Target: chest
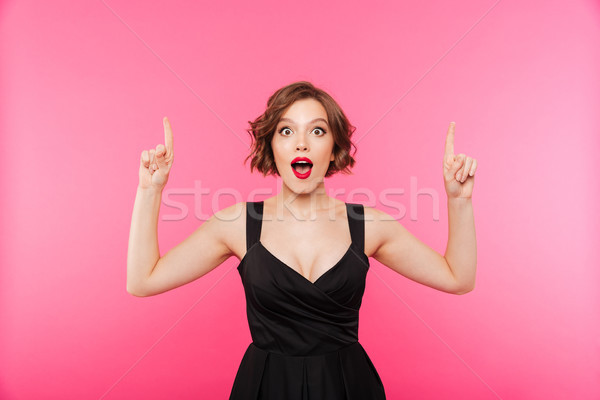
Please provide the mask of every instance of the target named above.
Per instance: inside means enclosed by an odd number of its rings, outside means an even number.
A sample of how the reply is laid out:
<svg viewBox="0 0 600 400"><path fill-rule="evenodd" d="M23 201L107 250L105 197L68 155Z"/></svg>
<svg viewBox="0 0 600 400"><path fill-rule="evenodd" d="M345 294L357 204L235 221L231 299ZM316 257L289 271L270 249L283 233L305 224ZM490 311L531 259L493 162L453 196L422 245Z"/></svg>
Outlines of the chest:
<svg viewBox="0 0 600 400"><path fill-rule="evenodd" d="M352 241L348 225L348 221L344 218L336 218L332 220L316 220L292 221L263 220L260 238L261 244L275 257L287 266L311 281L325 273L341 259L347 252Z"/></svg>

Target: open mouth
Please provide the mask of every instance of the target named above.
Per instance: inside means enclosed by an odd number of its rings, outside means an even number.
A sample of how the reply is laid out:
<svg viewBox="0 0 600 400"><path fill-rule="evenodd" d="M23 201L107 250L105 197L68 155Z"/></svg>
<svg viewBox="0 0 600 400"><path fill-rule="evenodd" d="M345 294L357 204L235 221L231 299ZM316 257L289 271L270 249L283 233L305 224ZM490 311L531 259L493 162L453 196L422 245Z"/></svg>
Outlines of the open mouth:
<svg viewBox="0 0 600 400"><path fill-rule="evenodd" d="M312 162L309 158L305 157L297 157L292 160L291 165L295 175L301 179L305 179L309 177L313 166Z"/></svg>
<svg viewBox="0 0 600 400"><path fill-rule="evenodd" d="M306 161L298 161L300 162L293 163L292 166L294 170L301 174L305 174L307 172L311 169L313 165L310 163Z"/></svg>

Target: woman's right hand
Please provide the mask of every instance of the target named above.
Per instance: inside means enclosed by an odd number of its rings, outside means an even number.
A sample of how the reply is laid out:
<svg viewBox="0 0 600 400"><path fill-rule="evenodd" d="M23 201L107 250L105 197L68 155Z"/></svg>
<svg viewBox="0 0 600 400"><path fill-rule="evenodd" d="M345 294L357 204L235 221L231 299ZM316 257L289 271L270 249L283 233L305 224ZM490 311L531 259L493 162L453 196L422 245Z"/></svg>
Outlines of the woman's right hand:
<svg viewBox="0 0 600 400"><path fill-rule="evenodd" d="M165 139L165 145L159 143L155 149L145 150L142 152L139 172L139 187L145 189L153 189L162 190L167 182L169 173L171 169L174 160L173 143L173 135L170 124L166 116L163 120Z"/></svg>

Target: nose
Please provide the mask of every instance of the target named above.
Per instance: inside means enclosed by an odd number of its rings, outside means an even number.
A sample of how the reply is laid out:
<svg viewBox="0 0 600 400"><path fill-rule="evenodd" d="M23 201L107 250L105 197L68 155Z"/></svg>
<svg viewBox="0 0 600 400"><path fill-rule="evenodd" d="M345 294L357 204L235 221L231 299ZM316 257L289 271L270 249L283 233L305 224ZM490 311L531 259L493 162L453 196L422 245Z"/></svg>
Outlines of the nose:
<svg viewBox="0 0 600 400"><path fill-rule="evenodd" d="M305 137L301 135L298 135L299 138L296 146L296 150L305 151L308 149L307 143Z"/></svg>

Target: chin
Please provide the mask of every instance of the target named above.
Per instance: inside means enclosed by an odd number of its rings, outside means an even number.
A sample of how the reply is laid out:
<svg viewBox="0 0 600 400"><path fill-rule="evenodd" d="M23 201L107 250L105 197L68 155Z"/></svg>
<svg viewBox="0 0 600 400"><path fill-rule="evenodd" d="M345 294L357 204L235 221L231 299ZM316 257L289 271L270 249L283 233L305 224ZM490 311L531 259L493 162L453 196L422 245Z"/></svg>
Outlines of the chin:
<svg viewBox="0 0 600 400"><path fill-rule="evenodd" d="M296 177L291 177L297 182L292 182L292 184L287 186L289 189L298 194L303 194L310 193L314 191L318 188L319 184L323 182L323 178L312 178L314 179L309 178L300 182Z"/></svg>

